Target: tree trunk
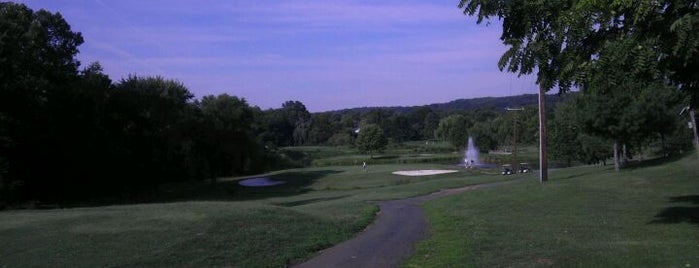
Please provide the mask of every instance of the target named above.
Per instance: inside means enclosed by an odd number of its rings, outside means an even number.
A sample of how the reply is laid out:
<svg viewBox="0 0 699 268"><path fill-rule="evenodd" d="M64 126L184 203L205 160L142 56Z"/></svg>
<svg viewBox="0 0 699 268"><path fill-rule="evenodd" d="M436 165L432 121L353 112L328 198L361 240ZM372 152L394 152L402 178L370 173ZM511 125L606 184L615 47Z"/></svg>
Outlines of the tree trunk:
<svg viewBox="0 0 699 268"><path fill-rule="evenodd" d="M210 186L212 187L216 185L217 181L217 177L216 175L212 175L210 178Z"/></svg>
<svg viewBox="0 0 699 268"><path fill-rule="evenodd" d="M627 147L625 143L622 146L622 167L626 167L628 164L628 160Z"/></svg>
<svg viewBox="0 0 699 268"><path fill-rule="evenodd" d="M614 141L613 148L614 161L615 171L618 172L620 167L619 164L618 144L618 141Z"/></svg>
<svg viewBox="0 0 699 268"><path fill-rule="evenodd" d="M539 132L540 144L539 149L540 179L540 183L547 181L548 177L548 171L546 149L546 120L545 97L545 90L544 83L540 83L539 88L539 126L540 127Z"/></svg>
<svg viewBox="0 0 699 268"><path fill-rule="evenodd" d="M668 153L666 145L665 136L665 135L661 133L661 143L663 155L664 157L668 157Z"/></svg>
<svg viewBox="0 0 699 268"><path fill-rule="evenodd" d="M694 137L694 144L696 153L699 154L699 135L698 135L696 122L695 115L695 111L693 107L691 109L690 107L689 113L693 131Z"/></svg>

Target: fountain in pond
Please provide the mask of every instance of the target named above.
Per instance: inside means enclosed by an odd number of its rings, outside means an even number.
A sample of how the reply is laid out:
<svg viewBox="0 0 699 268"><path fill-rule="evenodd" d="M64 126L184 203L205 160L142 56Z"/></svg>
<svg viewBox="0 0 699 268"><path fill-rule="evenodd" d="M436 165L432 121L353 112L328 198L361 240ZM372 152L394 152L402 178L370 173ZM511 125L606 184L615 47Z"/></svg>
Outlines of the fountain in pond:
<svg viewBox="0 0 699 268"><path fill-rule="evenodd" d="M467 167L474 167L481 164L480 163L478 157L478 149L475 145L472 137L469 137L467 147L465 152L464 165Z"/></svg>

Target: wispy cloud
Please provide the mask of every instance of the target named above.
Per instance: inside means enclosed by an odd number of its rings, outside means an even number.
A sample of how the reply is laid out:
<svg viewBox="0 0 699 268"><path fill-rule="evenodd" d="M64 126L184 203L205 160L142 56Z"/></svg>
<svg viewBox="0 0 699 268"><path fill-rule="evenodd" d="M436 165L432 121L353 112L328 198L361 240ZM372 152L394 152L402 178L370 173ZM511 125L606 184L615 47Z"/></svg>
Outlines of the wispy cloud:
<svg viewBox="0 0 699 268"><path fill-rule="evenodd" d="M340 26L387 25L443 22L453 20L455 16L450 16L449 13L459 13L455 5L450 7L445 5L420 3L407 5L400 3L375 2L371 4L354 1L286 1L279 2L275 5L266 5L243 9L238 7L231 9L232 14L249 21L262 21L284 23L293 23L314 26Z"/></svg>
<svg viewBox="0 0 699 268"><path fill-rule="evenodd" d="M287 99L299 99L314 111L358 106L423 104L463 97L510 94L512 76L498 72L496 63L504 49L499 40L499 27L476 26L474 20L462 15L455 2L445 1L393 0L379 1L347 0L325 1L282 1L252 0L236 1L206 0L202 1L168 0L139 1L135 0L111 1L96 0L84 2L64 0L49 1L23 0L32 7L60 11L75 30L83 32L87 42L81 49L80 59L99 60L114 80L133 73L141 75L159 75L180 80L198 96L225 92L247 98L251 103L263 107L275 107Z"/></svg>

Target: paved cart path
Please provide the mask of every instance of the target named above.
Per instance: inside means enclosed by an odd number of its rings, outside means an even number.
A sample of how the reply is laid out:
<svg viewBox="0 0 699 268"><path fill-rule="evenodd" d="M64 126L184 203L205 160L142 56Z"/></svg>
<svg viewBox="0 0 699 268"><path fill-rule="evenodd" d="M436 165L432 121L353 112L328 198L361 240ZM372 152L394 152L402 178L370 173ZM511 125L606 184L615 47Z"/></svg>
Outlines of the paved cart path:
<svg viewBox="0 0 699 268"><path fill-rule="evenodd" d="M365 267L397 267L406 259L412 255L416 243L426 238L428 233L427 221L420 205L427 201L446 196L482 188L499 186L523 181L525 179L516 179L509 181L481 184L452 189L443 190L428 195L399 200L383 201L379 203L380 211L375 221L363 232L351 239L324 250L319 255L304 263L294 266L299 268L314 267L346 267L350 268Z"/></svg>

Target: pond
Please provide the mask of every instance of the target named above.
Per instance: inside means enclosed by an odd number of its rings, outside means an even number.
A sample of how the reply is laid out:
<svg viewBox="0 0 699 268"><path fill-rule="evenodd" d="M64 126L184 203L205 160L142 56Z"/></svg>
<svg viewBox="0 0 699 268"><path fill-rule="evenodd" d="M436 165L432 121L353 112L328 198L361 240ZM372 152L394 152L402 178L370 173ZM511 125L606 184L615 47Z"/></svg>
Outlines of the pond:
<svg viewBox="0 0 699 268"><path fill-rule="evenodd" d="M286 183L285 181L279 181L268 178L262 177L258 178L255 178L247 179L239 181L239 185L249 187L266 187L278 185Z"/></svg>

